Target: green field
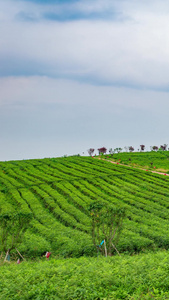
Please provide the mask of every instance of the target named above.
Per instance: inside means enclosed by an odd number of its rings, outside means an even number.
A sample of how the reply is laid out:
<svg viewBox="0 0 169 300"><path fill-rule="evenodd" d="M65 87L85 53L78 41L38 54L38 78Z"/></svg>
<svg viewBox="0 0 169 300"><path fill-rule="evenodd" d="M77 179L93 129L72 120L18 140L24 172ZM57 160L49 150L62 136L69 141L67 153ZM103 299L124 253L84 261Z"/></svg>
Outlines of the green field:
<svg viewBox="0 0 169 300"><path fill-rule="evenodd" d="M0 215L13 213L17 211L31 213L33 217L18 249L28 261L18 265L12 263L6 266L0 265L0 275L3 279L0 283L0 299L153 299L169 299L168 289L169 237L169 177L159 174L151 173L151 164L148 172L131 166L147 167L149 162L153 162L158 169L169 171L168 158L169 153L165 151L164 153L120 153L110 157L104 156L105 160L100 160L96 157L84 157L76 156L61 158L51 158L18 161L0 162ZM97 257L97 252L93 245L91 235L91 220L88 206L95 201L126 208L126 217L123 223L123 229L117 247L122 256L118 258L112 250L113 257ZM51 261L44 262L44 254L47 250L52 252ZM22 298L20 293L24 284L24 279L28 283ZM15 251L10 257L16 261L17 257ZM113 160L122 164L113 164L108 160ZM156 280L156 271L162 280ZM31 263L32 258L39 261ZM92 277L96 278L92 283Z"/></svg>
<svg viewBox="0 0 169 300"><path fill-rule="evenodd" d="M30 228L26 232L23 243L20 246L20 251L27 257L35 257L40 256L48 249L55 255L67 257L78 257L82 255L93 255L93 248L90 231L90 217L88 211L89 204L93 201L99 201L125 207L127 212L127 217L124 222L124 228L118 246L119 251L132 253L148 249L161 248L169 249L169 226L168 222L169 216L169 191L168 187L169 181L168 177L139 170L88 157L70 157L66 158L6 162L0 164L0 190L1 214L5 210L8 203L8 211L20 210L32 212L34 217L30 224Z"/></svg>
<svg viewBox="0 0 169 300"><path fill-rule="evenodd" d="M140 167L151 170L155 170L154 169L157 171L169 173L169 151L160 151L154 152L156 151L152 151L150 152L136 152L132 153L126 152L115 154L114 154L112 158L109 154L109 159L113 160L114 161L118 161L120 158L120 163L133 166Z"/></svg>

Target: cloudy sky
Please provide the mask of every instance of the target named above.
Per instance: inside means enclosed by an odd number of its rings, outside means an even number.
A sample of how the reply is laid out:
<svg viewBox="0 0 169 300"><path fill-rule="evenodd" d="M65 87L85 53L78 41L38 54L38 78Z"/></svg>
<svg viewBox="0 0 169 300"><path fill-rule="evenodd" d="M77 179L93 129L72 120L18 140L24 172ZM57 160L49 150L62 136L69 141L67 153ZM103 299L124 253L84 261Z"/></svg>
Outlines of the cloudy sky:
<svg viewBox="0 0 169 300"><path fill-rule="evenodd" d="M76 154L87 154L87 149L105 146L107 149L132 145L137 149L140 144L145 144L148 151L151 145L169 144L168 124L169 106L169 2L165 0L59 0L0 0L0 161L33 158L53 157Z"/></svg>

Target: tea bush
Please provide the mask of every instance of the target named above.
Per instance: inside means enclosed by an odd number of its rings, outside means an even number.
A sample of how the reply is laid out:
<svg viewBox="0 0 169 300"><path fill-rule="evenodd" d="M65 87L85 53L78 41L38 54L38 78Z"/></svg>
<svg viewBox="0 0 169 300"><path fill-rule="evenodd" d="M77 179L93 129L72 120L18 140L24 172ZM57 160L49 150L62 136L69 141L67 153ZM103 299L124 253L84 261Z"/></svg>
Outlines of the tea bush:
<svg viewBox="0 0 169 300"><path fill-rule="evenodd" d="M124 299L128 300L135 299L169 299L169 253L165 251L162 252L143 254L132 256L123 255L122 257L106 257L91 258L83 257L76 259L52 259L49 261L23 262L19 265L14 264L8 265L4 265L0 267L0 300L9 299L21 300L30 299L42 300L47 299L81 300L90 299L104 300L113 299Z"/></svg>

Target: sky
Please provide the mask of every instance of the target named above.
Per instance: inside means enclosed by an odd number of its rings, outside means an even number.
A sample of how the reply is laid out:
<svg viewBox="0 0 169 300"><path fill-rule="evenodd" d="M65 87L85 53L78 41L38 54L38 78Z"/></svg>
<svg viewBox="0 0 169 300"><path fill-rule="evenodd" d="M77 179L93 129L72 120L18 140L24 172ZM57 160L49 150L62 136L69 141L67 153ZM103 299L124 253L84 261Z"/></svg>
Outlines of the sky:
<svg viewBox="0 0 169 300"><path fill-rule="evenodd" d="M153 145L169 144L168 126L169 120L169 2L165 0L59 0L0 0L0 161L53 157L58 157L66 155L88 155L87 149L94 148L97 155L97 149L104 146L108 149L119 147L132 146L137 150L141 144L145 145L148 152Z"/></svg>

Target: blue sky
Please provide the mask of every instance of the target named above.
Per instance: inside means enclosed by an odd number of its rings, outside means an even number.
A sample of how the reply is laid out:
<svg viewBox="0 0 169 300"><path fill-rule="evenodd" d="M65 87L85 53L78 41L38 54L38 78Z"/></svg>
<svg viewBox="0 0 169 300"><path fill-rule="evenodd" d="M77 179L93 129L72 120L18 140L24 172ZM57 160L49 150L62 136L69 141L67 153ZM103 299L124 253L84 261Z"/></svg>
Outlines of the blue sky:
<svg viewBox="0 0 169 300"><path fill-rule="evenodd" d="M169 144L168 129L169 94L169 39L168 35L169 19L169 3L165 0L144 1L128 0L76 0L72 1L42 0L0 0L0 140L1 144L0 155L0 160L6 160L49 157L87 153L87 149L91 147L96 149L103 146L110 148L123 147L133 145L136 149L143 143L149 151L151 145Z"/></svg>

